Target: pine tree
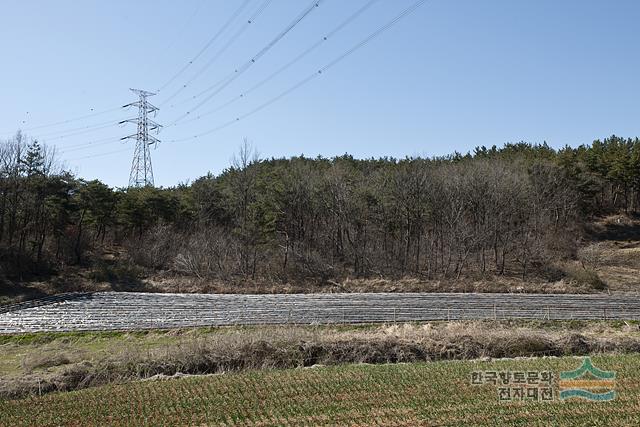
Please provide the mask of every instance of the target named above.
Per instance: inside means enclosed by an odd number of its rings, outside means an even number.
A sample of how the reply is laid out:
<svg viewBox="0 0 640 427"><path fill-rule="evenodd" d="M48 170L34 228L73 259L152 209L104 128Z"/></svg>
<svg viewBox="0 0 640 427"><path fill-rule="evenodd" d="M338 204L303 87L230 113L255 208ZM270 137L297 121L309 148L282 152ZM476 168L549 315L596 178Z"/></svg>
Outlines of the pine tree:
<svg viewBox="0 0 640 427"><path fill-rule="evenodd" d="M30 177L38 175L45 176L45 158L44 151L37 140L34 140L28 147L26 156L23 162L27 176Z"/></svg>

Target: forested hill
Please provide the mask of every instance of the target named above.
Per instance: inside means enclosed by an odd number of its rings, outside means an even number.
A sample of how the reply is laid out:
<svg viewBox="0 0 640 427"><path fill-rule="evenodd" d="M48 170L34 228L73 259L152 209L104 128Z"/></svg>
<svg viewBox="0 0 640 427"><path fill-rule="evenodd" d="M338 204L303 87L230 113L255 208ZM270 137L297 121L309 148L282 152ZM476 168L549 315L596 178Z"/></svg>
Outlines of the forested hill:
<svg viewBox="0 0 640 427"><path fill-rule="evenodd" d="M640 208L640 140L612 137L575 148L552 149L547 145L521 143L489 148L481 147L466 155L456 154L439 158L375 159L359 160L347 155L334 158L303 158L258 160L244 147L233 165L218 176L209 175L173 188L112 189L100 182L82 179L58 166L58 159L38 143L20 134L0 145L0 265L2 277L13 282L60 273L70 266L92 267L104 248L115 247L124 252L127 262L151 271L160 270L204 278L261 278L265 280L336 280L346 277L418 277L428 279L455 278L480 274L528 276L553 274L558 261L575 259L586 222L598 216L614 212L636 213Z"/></svg>

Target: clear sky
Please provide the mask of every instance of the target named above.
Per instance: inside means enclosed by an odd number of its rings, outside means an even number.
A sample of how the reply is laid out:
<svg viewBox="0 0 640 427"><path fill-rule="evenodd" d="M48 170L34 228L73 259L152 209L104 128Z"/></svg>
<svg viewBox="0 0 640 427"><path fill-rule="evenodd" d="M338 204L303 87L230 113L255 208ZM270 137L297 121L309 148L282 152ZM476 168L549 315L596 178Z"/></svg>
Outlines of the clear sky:
<svg viewBox="0 0 640 427"><path fill-rule="evenodd" d="M547 142L556 147L586 143L615 133L622 136L640 136L639 76L640 2L633 0L431 0L376 39L312 81L256 113L228 127L187 142L170 142L214 129L262 105L345 52L411 4L414 0L379 0L356 19L289 68L243 98L197 121L192 118L215 109L247 90L317 42L368 0L326 0L245 72L185 120L165 129L158 137L164 142L152 153L156 185L169 186L223 170L246 136L263 157L337 155L347 152L357 157L436 155L516 141ZM19 128L28 129L122 106L135 100L129 87L157 91L201 50L246 0L2 0L0 34L0 138L8 137ZM168 126L207 97L192 98L222 79L261 50L307 7L309 0L273 0L250 26L245 23L265 0L250 0L238 17L184 73L150 101L162 107L155 120ZM58 149L70 168L84 178L98 178L113 186L127 185L134 142L122 143L115 139L136 132L133 125L118 127L113 123L136 115L136 110L118 110L85 119L25 132ZM245 29L225 53L217 54L241 29ZM167 101L181 85L194 80L172 100Z"/></svg>

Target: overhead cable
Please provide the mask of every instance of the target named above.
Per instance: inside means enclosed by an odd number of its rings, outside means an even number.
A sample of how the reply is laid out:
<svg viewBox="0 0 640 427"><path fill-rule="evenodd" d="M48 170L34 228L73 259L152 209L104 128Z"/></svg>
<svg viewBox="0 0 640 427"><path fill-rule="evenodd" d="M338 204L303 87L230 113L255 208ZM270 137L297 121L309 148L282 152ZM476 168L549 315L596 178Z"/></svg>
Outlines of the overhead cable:
<svg viewBox="0 0 640 427"><path fill-rule="evenodd" d="M325 0L314 0L282 31L262 49L248 61L236 69L226 77L204 91L194 96L194 99L199 97L214 89L216 90L209 95L193 108L175 120L172 124L181 120L200 108L245 72L280 41L314 10Z"/></svg>
<svg viewBox="0 0 640 427"><path fill-rule="evenodd" d="M116 111L121 109L121 107L116 107L118 108L114 108L101 111L95 112L85 115L73 118L51 123L40 125L33 126L26 128L20 130L25 132L29 132L35 130L43 129L45 128L58 126L70 123L105 114ZM8 132L4 134L9 134Z"/></svg>
<svg viewBox="0 0 640 427"><path fill-rule="evenodd" d="M237 96L211 110L185 121L168 125L167 128L192 122L199 120L204 117L215 113L240 100L245 99L248 95L261 87L303 59L356 19L379 0L370 0L323 37L298 55L268 76Z"/></svg>
<svg viewBox="0 0 640 427"><path fill-rule="evenodd" d="M255 21L263 13L266 8L273 0L265 0L249 18L246 23L239 29L235 33L222 48L218 50L214 56L189 80L179 88L168 98L159 105L163 106L167 104L178 96L182 91L191 86L191 84L215 63Z"/></svg>
<svg viewBox="0 0 640 427"><path fill-rule="evenodd" d="M401 20L412 13L429 0L418 0L399 14L355 45L315 72L308 76L273 98L244 114L239 116L205 132L185 138L171 140L167 142L183 142L197 139L221 130L250 116L264 109L318 77L363 47L396 24Z"/></svg>
<svg viewBox="0 0 640 427"><path fill-rule="evenodd" d="M238 17L251 1L252 0L244 0L225 23L204 46L195 56L164 84L157 90L158 94L168 87L193 65L193 63L199 59L209 48L224 32L235 20Z"/></svg>

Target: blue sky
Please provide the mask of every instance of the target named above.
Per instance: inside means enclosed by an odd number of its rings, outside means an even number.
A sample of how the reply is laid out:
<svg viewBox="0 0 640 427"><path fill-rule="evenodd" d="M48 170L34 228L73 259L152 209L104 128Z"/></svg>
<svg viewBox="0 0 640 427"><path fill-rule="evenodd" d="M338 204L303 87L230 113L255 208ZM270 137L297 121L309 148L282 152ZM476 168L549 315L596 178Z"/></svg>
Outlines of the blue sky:
<svg viewBox="0 0 640 427"><path fill-rule="evenodd" d="M246 136L263 157L337 155L347 152L359 157L437 155L508 142L547 142L556 147L586 143L615 133L622 136L640 136L638 30L640 2L629 0L606 1L584 0L486 0L430 0L417 11L325 73L257 113L218 131L188 142L170 142L206 132L258 107L340 55L408 6L413 0L379 0L357 19L290 68L239 101L201 119L166 128L158 137L164 142L152 152L156 185L169 186L223 170ZM0 71L0 138L6 138L20 128L28 129L118 107L135 100L130 87L156 91L193 58L245 0L82 0L3 0L0 48L4 58ZM309 0L274 0L251 25L246 26L247 17L265 0L251 0L238 18L185 73L151 100L162 108L155 120L168 125L205 98L189 99L220 80L257 53L309 4ZM136 132L132 125L121 127L110 124L136 115L134 110L120 110L56 126L29 130L25 133L57 148L69 167L85 178L98 178L113 186L126 186L134 146L115 139ZM198 110L206 113L239 95L319 40L367 0L326 0L254 65ZM200 71L242 26L248 27L235 43L171 102L168 97ZM108 122L104 129L84 128Z"/></svg>

